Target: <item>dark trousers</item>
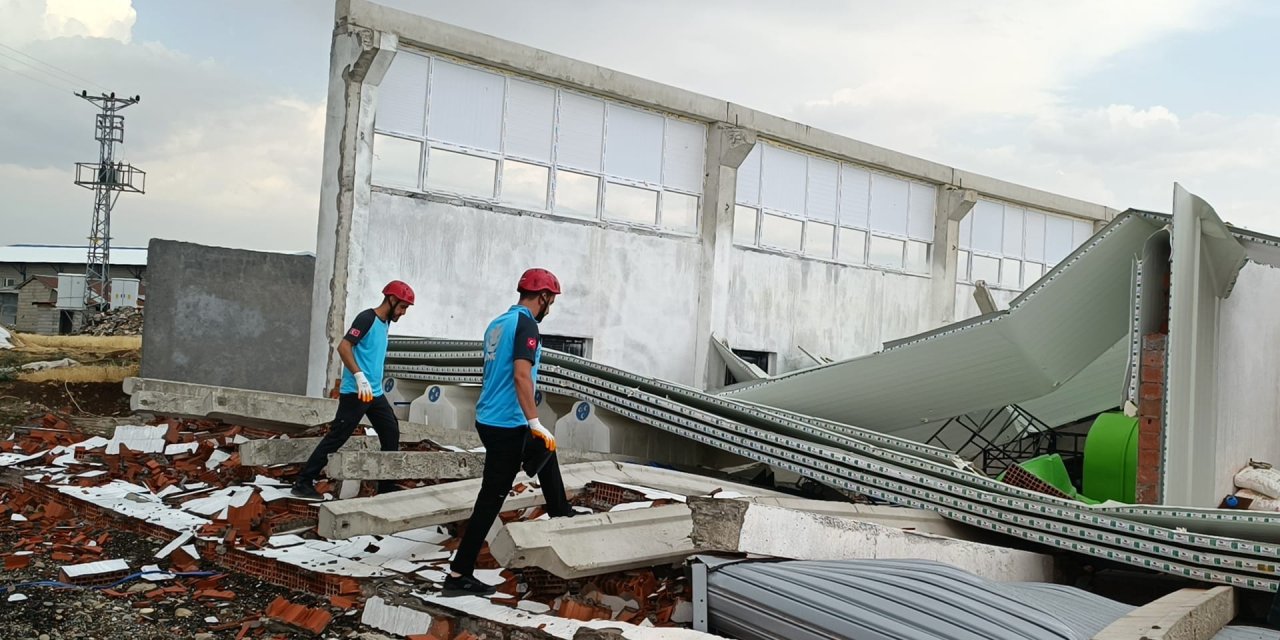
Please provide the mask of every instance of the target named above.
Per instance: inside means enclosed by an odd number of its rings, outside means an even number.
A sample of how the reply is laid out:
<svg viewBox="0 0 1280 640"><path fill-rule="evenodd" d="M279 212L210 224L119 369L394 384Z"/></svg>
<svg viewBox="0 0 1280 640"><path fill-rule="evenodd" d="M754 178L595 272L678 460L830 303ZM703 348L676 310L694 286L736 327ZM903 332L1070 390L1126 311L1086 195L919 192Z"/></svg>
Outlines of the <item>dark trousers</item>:
<svg viewBox="0 0 1280 640"><path fill-rule="evenodd" d="M527 459L542 461L547 452L541 440L531 436L528 426L512 428L491 427L477 423L476 428L486 450L482 483L463 537L451 566L453 571L467 576L474 571L476 560L487 535L497 517L523 462ZM573 511L568 502L557 459L553 452L536 475L546 500L546 511L553 517L567 515Z"/></svg>
<svg viewBox="0 0 1280 640"><path fill-rule="evenodd" d="M397 451L399 446L399 432L398 421L390 404L385 396L378 396L370 403L363 403L355 393L339 395L337 411L327 433L311 454L297 480L301 482L314 482L327 463L329 455L336 452L350 437L362 418L367 415L380 440L381 451ZM384 488L395 483L388 481L381 481L379 487Z"/></svg>

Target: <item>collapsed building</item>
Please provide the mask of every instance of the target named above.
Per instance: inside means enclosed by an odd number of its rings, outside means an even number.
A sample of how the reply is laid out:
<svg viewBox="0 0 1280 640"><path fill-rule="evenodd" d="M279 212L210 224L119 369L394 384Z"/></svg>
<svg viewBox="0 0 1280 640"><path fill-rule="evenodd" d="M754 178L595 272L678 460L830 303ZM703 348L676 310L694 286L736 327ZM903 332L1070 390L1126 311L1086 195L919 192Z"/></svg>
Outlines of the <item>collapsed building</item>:
<svg viewBox="0 0 1280 640"><path fill-rule="evenodd" d="M1265 631L1228 626L1241 603L1274 605L1280 512L1217 508L1251 460L1278 460L1273 368L1261 357L1277 337L1269 313L1279 240L1227 226L1207 203L1176 187L1171 214L1111 209L970 173L841 137L749 109L358 0L339 0L333 41L321 208L313 279L304 282L309 263L290 262L279 294L310 288L310 332L293 331L269 344L233 325L147 326L143 368L172 380L130 380L133 409L161 420L90 443L47 428L8 447L3 462L51 503L130 517L184 567L205 561L334 598L379 630L404 636L587 637L613 625L622 637L885 637L1158 637L1198 620L1215 638L1269 637ZM484 455L471 429L481 369L478 323L510 302L506 284L533 261L566 275L565 301L548 325L537 402L541 421L554 427L579 518L546 520L538 486L522 478L488 538L485 578L503 587L495 598L444 599L435 592L477 486ZM409 280L426 302L394 328L383 385L405 427L403 452L381 453L372 437L357 438L328 461L328 503L299 507L278 482L307 457L332 410L333 344L382 281ZM1137 607L1053 583L1082 568L1125 567L1190 587ZM260 375L229 369L216 381L177 355L212 351L276 363L271 388L247 389ZM179 303L177 269L155 270L152 315ZM369 498L362 481L404 482L407 491ZM318 614L279 605L279 616L310 620ZM195 263L206 248L186 244L182 255ZM182 295L199 297L202 284L191 278ZM159 243L150 250L158 261L176 249Z"/></svg>

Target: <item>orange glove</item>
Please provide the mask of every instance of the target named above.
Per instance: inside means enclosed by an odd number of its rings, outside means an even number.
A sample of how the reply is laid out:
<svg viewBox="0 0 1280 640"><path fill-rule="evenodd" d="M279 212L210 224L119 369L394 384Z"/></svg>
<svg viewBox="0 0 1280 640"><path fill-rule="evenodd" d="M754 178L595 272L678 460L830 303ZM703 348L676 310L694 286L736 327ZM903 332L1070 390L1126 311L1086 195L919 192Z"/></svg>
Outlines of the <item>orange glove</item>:
<svg viewBox="0 0 1280 640"><path fill-rule="evenodd" d="M551 452L556 451L556 440L554 435L542 425L537 417L529 421L529 426L533 436L542 440L547 450Z"/></svg>
<svg viewBox="0 0 1280 640"><path fill-rule="evenodd" d="M372 387L367 378L363 372L355 372L353 375L357 385L357 394L360 400L366 403L371 403L374 398Z"/></svg>

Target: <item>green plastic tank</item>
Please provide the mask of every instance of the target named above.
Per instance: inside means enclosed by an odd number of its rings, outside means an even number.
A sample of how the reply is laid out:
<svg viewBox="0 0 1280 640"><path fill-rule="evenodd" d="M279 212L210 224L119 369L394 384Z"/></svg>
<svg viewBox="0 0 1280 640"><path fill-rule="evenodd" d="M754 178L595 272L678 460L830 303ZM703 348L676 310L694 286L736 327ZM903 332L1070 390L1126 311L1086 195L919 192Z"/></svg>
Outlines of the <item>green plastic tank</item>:
<svg viewBox="0 0 1280 640"><path fill-rule="evenodd" d="M1082 493L1097 501L1111 500L1132 504L1136 502L1136 483L1138 456L1138 420L1119 413L1104 413L1097 417L1086 438L1083 460Z"/></svg>

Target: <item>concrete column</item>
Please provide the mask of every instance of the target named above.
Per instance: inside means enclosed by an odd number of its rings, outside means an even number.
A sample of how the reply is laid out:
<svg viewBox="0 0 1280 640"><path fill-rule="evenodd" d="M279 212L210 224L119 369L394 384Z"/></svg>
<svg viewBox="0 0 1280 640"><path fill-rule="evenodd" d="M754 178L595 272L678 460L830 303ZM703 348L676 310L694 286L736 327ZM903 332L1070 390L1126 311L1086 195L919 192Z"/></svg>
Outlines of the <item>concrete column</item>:
<svg viewBox="0 0 1280 640"><path fill-rule="evenodd" d="M938 190L935 216L933 254L931 258L931 294L932 324L936 327L955 321L955 290L957 278L958 234L959 223L977 201L976 190L962 189L949 185L941 185Z"/></svg>
<svg viewBox="0 0 1280 640"><path fill-rule="evenodd" d="M731 280L729 261L732 245L737 169L755 145L756 132L724 123L716 123L708 128L708 138L706 147L704 192L702 197L700 235L702 251L697 327L694 380L705 389L720 385L717 377L722 372L724 364L711 344L711 335L724 336L727 328L727 301Z"/></svg>
<svg viewBox="0 0 1280 640"><path fill-rule="evenodd" d="M339 372L334 346L345 330L350 247L364 237L364 223L370 197L373 131L377 89L398 48L398 38L392 34L348 24L348 3L337 4L337 28L332 42L315 270L313 289L307 383L307 395L324 395Z"/></svg>

